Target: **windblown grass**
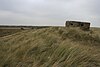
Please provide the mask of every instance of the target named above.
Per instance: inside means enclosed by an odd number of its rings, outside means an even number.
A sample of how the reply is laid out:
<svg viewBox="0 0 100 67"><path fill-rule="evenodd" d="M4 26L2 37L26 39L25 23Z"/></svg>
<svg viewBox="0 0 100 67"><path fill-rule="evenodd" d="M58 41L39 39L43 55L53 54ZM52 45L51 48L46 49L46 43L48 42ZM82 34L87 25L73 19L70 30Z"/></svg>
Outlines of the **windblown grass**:
<svg viewBox="0 0 100 67"><path fill-rule="evenodd" d="M1 37L13 34L21 31L21 29L0 29L0 37Z"/></svg>
<svg viewBox="0 0 100 67"><path fill-rule="evenodd" d="M100 39L99 35L96 34L95 31L83 31L79 29L75 29L71 28L71 29L60 27L52 27L48 28L35 30L27 30L20 32L14 34L10 36L2 37L0 39L0 66L3 67L7 67L5 66L12 67L46 67L99 67L100 65Z"/></svg>

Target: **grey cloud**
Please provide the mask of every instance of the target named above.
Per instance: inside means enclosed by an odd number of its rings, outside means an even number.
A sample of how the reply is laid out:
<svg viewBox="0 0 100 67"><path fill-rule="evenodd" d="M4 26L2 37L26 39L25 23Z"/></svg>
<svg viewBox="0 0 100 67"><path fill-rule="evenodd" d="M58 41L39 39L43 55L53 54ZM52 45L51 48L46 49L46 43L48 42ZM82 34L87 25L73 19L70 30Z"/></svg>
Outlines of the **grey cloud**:
<svg viewBox="0 0 100 67"><path fill-rule="evenodd" d="M94 26L100 26L99 19L100 19L99 15L100 15L99 11L100 12L99 6L100 1L98 0L0 0L0 24L21 24L38 25L64 25L64 22L67 20L78 20L87 21L91 21L93 27Z"/></svg>

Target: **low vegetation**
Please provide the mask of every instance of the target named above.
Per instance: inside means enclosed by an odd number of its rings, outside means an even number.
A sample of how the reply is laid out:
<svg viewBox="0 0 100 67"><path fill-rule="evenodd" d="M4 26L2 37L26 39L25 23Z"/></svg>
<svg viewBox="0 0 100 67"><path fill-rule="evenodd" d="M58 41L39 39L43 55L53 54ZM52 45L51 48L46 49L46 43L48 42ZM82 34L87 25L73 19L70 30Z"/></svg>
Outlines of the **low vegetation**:
<svg viewBox="0 0 100 67"><path fill-rule="evenodd" d="M75 29L71 28L59 27L49 27L51 28L46 28L30 30L24 30L7 36L1 37L0 38L0 66L3 67L100 67L100 34L100 29L97 30L93 28L92 27L91 31L83 31L77 28Z"/></svg>
<svg viewBox="0 0 100 67"><path fill-rule="evenodd" d="M1 37L13 34L21 31L21 29L0 29L0 37Z"/></svg>

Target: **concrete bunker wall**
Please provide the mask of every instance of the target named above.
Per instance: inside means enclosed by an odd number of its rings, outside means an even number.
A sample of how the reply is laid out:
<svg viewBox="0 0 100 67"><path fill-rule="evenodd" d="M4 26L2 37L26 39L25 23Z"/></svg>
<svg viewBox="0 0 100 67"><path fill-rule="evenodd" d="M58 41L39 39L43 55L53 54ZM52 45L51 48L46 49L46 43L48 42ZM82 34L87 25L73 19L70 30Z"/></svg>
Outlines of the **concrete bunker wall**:
<svg viewBox="0 0 100 67"><path fill-rule="evenodd" d="M78 27L83 30L89 30L90 28L90 23L89 22L85 22L73 21L66 21L66 25L65 23L66 27Z"/></svg>

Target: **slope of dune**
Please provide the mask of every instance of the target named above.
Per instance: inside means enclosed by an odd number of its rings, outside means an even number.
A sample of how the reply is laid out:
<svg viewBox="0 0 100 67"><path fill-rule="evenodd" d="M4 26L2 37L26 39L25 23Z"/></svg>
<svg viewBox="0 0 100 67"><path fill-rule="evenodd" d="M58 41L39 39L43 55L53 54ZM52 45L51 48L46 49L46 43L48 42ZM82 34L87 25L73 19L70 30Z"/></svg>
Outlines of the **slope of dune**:
<svg viewBox="0 0 100 67"><path fill-rule="evenodd" d="M100 67L100 34L100 30L93 29L90 31L83 31L77 28L75 29L71 28L57 27L52 27L48 28L32 30L24 30L20 32L2 37L0 37L0 67Z"/></svg>

